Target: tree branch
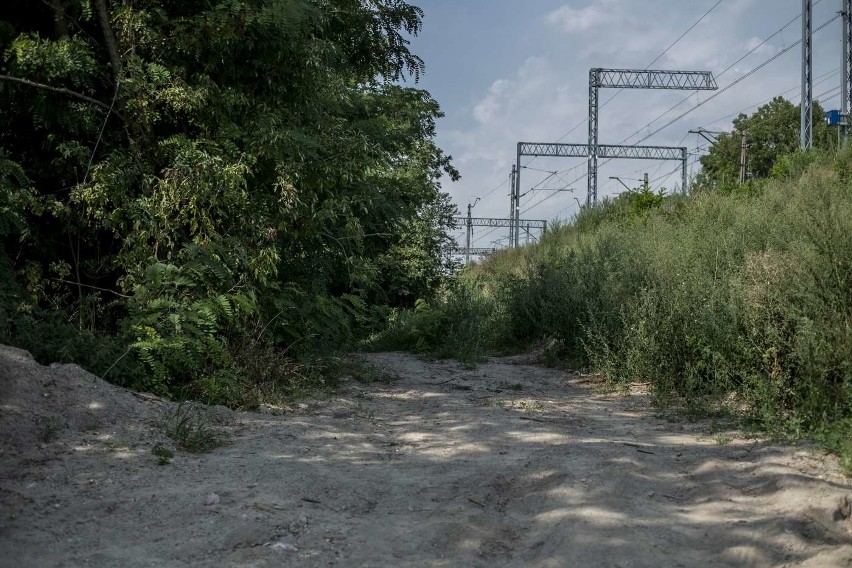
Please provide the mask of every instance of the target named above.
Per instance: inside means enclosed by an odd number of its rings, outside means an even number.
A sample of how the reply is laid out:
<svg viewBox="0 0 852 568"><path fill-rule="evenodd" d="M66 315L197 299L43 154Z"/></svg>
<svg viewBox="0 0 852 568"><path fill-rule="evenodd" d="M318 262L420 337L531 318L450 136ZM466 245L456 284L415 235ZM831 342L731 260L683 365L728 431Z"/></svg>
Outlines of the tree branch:
<svg viewBox="0 0 852 568"><path fill-rule="evenodd" d="M65 12L59 0L50 0L49 4L53 12L55 27L56 36L60 38L66 37L69 35Z"/></svg>
<svg viewBox="0 0 852 568"><path fill-rule="evenodd" d="M95 0L94 3L97 11L112 69L114 78L117 84L120 78L121 68L120 56L118 52L116 40L109 22L109 12L106 4L106 0Z"/></svg>
<svg viewBox="0 0 852 568"><path fill-rule="evenodd" d="M54 92L84 101L102 108L109 113L111 109L110 105L88 96L65 88L55 87L21 78L0 74L0 80L10 81L32 87ZM124 116L113 110L112 113L125 122Z"/></svg>

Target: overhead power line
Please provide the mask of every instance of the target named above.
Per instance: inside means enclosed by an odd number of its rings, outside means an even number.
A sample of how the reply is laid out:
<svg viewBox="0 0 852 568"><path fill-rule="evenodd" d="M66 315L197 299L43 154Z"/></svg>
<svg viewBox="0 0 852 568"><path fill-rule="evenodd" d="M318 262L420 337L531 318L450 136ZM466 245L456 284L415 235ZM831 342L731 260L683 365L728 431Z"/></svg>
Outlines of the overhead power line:
<svg viewBox="0 0 852 568"><path fill-rule="evenodd" d="M489 191L481 196L479 197L482 199L486 198L492 194L496 191L509 183L509 178L506 178L503 182L499 184Z"/></svg>
<svg viewBox="0 0 852 568"><path fill-rule="evenodd" d="M761 63L726 86L716 91L705 99L674 118L662 126L650 132L636 141L634 145L640 144L652 136L660 132L699 108L737 85L752 75L756 73L802 43L801 38ZM744 55L731 64L716 76L717 79L732 69L738 64L792 24L801 18L801 14L792 19ZM622 141L622 144L639 133L692 97L694 93L689 95L671 107ZM813 30L814 35L841 17L841 13L836 15ZM544 198L525 210L525 212L547 200L553 195ZM840 88L829 91L820 96L825 96ZM812 6L818 5L822 0L816 0ZM601 166L609 163L611 159L604 161Z"/></svg>
<svg viewBox="0 0 852 568"><path fill-rule="evenodd" d="M780 34L788 27L802 18L800 13L793 18L777 30L765 38L758 44L738 59L714 76L717 80L723 76L744 60L754 53L775 37ZM649 127L655 122L668 114L699 92L693 91L662 113L653 119L647 124L625 138L621 143L624 143L634 136L639 135L644 129ZM815 7L823 0L817 0L814 4ZM800 44L800 40L790 48Z"/></svg>
<svg viewBox="0 0 852 568"><path fill-rule="evenodd" d="M729 90L790 51L801 43L801 39L786 47L751 70L738 78L726 86L716 91L705 99L666 123L662 126L654 130L643 137L634 144L637 145L663 130ZM815 29L813 33L820 31L841 17L839 13Z"/></svg>
<svg viewBox="0 0 852 568"><path fill-rule="evenodd" d="M735 117L744 112L772 101L777 97L786 95L796 91L800 91L800 85L797 85L780 93L743 108L733 113L728 114L724 116L702 125L701 128L706 128L724 120ZM835 70L826 73L816 79L814 86L817 86L836 76L840 73L840 70ZM795 100L795 96L790 100Z"/></svg>
<svg viewBox="0 0 852 568"><path fill-rule="evenodd" d="M702 101L638 140L632 145L638 145L652 136L658 133L735 86L801 44L801 38L791 45L787 46L726 86L716 91L706 99ZM797 20L801 19L801 15L797 15L760 43L721 72L717 77L723 75L733 68L740 62L750 55ZM622 144L646 128L650 127L655 121L669 113L683 102L682 100L662 114L623 140ZM838 14L813 30L814 34L823 29L842 16ZM522 213L532 209L556 195L556 193L544 197L539 201L523 210ZM609 163L612 159L606 159L600 165L601 167ZM582 177L578 177L567 185L571 185L582 179ZM814 5L820 4L821 0L817 0ZM606 102L610 101L614 97L610 97ZM693 95L691 93L684 101ZM580 126L576 125L572 131Z"/></svg>
<svg viewBox="0 0 852 568"><path fill-rule="evenodd" d="M739 77L724 87L716 91L706 99L698 103L689 109L672 119L662 126L648 133L632 145L637 146L652 136L667 128L673 124L712 100L731 89L740 83L776 60L802 43L800 39L762 62L752 69L743 75ZM814 34L823 29L842 16L838 14L813 30ZM536 203L520 212L522 213L527 212L557 194L555 193L543 198ZM600 166L604 166L612 160L612 158L603 161ZM579 177L571 182L572 184L583 178Z"/></svg>
<svg viewBox="0 0 852 568"><path fill-rule="evenodd" d="M706 11L694 22L675 40L670 44L659 54L642 69L648 70L652 65L658 61L676 45L698 25L702 21L721 4L725 0L719 0ZM580 127L588 122L588 117L586 117L576 124L567 132L555 141L560 142L564 140ZM621 93L625 89L620 89L616 91L600 105L599 109L602 109ZM534 157L529 163L530 163L538 157Z"/></svg>

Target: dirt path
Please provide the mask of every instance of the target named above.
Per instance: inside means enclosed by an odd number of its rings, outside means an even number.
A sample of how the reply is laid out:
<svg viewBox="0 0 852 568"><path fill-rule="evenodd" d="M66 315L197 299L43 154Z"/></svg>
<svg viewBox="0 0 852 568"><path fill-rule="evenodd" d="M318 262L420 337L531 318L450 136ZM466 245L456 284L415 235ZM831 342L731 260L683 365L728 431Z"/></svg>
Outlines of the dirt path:
<svg viewBox="0 0 852 568"><path fill-rule="evenodd" d="M157 466L149 448L160 439L156 422L168 403L133 395L99 381L72 366L41 367L16 350L0 349L0 427L6 429L0 462L0 567L92 566L229 566L250 567L293 566L392 567L417 566L630 567L779 566L852 567L852 525L841 499L852 491L832 458L813 450L779 446L725 432L712 432L712 423L680 424L655 419L644 396L597 395L579 376L498 359L469 371L451 363L432 363L396 353L371 356L379 367L396 378L393 382L349 386L337 395L279 415L218 412L232 443L206 455L179 453L170 466ZM44 409L61 414L68 428L46 444L31 437L48 423Z"/></svg>

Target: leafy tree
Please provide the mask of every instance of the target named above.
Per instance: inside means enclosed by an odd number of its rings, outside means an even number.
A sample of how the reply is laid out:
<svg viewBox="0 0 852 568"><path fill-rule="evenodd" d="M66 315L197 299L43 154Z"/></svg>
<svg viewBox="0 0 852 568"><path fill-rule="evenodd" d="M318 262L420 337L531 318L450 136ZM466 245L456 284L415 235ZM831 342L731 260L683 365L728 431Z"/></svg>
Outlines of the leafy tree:
<svg viewBox="0 0 852 568"><path fill-rule="evenodd" d="M0 206L11 213L0 225L0 264L28 294L7 311L18 314L26 304L59 310L73 327L122 338L147 371L144 387L165 392L186 384L216 385L247 380L235 350L260 343L308 357L351 336L369 301L403 305L427 294L445 272L446 229L454 210L438 185L442 174L459 175L433 141L440 108L427 92L404 85L405 77L419 78L424 63L409 51L406 37L420 31L422 11L400 0L55 0L38 3L10 0L0 12Z"/></svg>
<svg viewBox="0 0 852 568"><path fill-rule="evenodd" d="M800 108L782 97L777 97L750 115L740 114L733 122L734 129L728 133L722 133L710 148L707 154L701 157L702 171L698 180L698 184L709 187L722 187L737 183L739 176L742 134L746 133L748 142L747 179L768 177L779 158L798 151L800 146ZM826 123L823 110L815 101L813 114L814 128L814 147L819 148L830 148L835 136Z"/></svg>

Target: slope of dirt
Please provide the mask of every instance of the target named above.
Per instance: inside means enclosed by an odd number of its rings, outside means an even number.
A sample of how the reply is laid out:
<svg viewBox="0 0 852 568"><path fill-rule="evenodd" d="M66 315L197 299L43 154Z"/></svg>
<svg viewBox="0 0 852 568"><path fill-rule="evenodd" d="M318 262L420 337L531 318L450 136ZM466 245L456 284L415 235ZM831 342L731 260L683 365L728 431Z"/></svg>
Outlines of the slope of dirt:
<svg viewBox="0 0 852 568"><path fill-rule="evenodd" d="M395 353L369 356L393 381L364 386L352 384L335 396L276 413L218 413L232 443L209 454L178 453L171 465L158 466L149 449L163 439L159 422L169 403L107 385L73 366L42 367L18 350L1 348L0 357L0 567L349 566L377 567L432 566L616 567L705 566L852 566L852 537L848 498L852 488L831 457L813 448L779 446L731 432L715 432L712 423L671 423L654 418L645 396L597 395L583 377L497 359L470 371L451 363L434 363Z"/></svg>

